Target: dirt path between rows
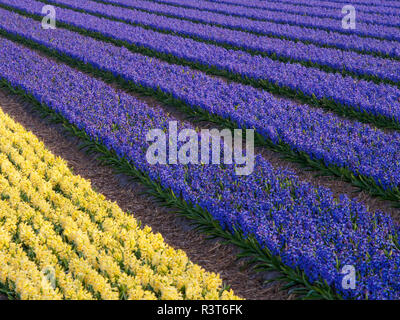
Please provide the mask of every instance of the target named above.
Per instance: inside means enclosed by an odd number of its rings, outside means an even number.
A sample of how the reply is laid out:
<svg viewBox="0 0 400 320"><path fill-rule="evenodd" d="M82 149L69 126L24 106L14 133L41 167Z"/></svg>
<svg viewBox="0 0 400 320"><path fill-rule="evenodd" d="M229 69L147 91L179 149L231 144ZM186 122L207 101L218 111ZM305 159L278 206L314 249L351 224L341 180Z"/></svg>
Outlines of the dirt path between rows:
<svg viewBox="0 0 400 320"><path fill-rule="evenodd" d="M264 285L264 281L269 278L271 274L258 274L248 268L243 269L244 261L236 261L235 257L238 252L236 246L223 244L221 240L207 240L204 235L194 230L187 219L178 217L175 213L168 209L159 206L150 198L139 193L144 189L139 185L131 183L123 176L113 174L112 169L99 165L95 158L87 155L78 149L79 141L75 138L67 136L61 125L50 124L47 120L43 119L32 109L31 105L25 102L19 97L9 95L5 90L0 90L0 107L16 121L32 132L45 143L46 147L56 155L65 159L73 172L91 181L94 189L103 194L110 200L116 202L125 211L131 213L144 224L152 227L153 231L161 233L168 244L175 248L184 250L192 261L200 265L208 271L219 273L224 281L231 286L237 295L247 299L291 299L295 297L290 295L286 291L280 291L281 284ZM0 294L0 299L6 297Z"/></svg>
<svg viewBox="0 0 400 320"><path fill-rule="evenodd" d="M265 147L255 147L256 153L260 154L271 163L274 167L281 167L289 169L294 172L301 180L310 182L317 187L325 187L330 189L336 198L342 194L346 194L351 198L353 198L363 203L372 211L380 210L390 214L395 221L400 224L400 208L394 208L389 201L384 201L375 197L371 197L366 191L361 191L347 182L343 181L336 177L330 176L317 176L318 171L312 170L307 170L299 164L282 159L282 155ZM166 112L179 121L190 123L195 127L200 129L205 128L213 128L224 129L214 123L204 122L200 122L193 123L192 119L188 118L186 114L178 110L174 107L161 103L153 97L136 94L133 90L128 90L115 82L107 83L117 90L121 90L133 96L138 99L145 101L148 105L154 108L159 108ZM44 57L57 63L64 63L57 58L51 57L38 50L31 50ZM100 77L95 76L89 72L84 72L76 68L72 68L90 76L104 82ZM218 78L228 83L233 82L221 76L211 76L214 78ZM301 104L301 102L294 99L290 99L274 94L277 98L283 98ZM340 115L339 118L348 119ZM388 133L391 130L382 130ZM369 124L370 127L374 128L374 126Z"/></svg>

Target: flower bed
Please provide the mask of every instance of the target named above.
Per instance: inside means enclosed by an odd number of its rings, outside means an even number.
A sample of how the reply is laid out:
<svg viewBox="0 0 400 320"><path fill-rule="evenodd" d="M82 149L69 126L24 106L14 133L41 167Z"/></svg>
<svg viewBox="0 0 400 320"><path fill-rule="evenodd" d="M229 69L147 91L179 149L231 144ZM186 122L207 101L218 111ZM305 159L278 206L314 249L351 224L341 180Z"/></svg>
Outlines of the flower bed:
<svg viewBox="0 0 400 320"><path fill-rule="evenodd" d="M122 92L117 91L104 83L63 65L57 64L19 45L1 40L0 60L12 60L14 64L0 63L0 74L3 81L22 90L24 94L41 102L43 109L47 106L76 126L76 130L84 130L90 138L117 152L113 162L124 156L132 165L130 173L143 172L163 190L170 190L171 200L174 204L182 200L197 206L198 210L209 212L222 228L231 232L241 230L244 242L250 236L254 237L261 248L280 258L283 264L295 270L301 270L310 283L326 283L346 298L399 298L400 286L398 265L400 257L400 250L396 248L398 228L387 215L380 212L371 213L362 205L345 197L336 200L328 189L314 188L309 184L301 182L293 173L272 167L268 162L257 156L253 174L246 176L236 176L233 165L220 166L212 165L149 165L144 155L149 144L145 140L145 133L152 128L166 129L171 118L160 110L156 110ZM342 288L342 266L352 264L357 272L357 286L354 291Z"/></svg>
<svg viewBox="0 0 400 320"><path fill-rule="evenodd" d="M153 233L149 227L140 228L135 218L123 212L120 208L92 190L90 182L72 174L63 160L51 154L37 138L0 111L0 283L8 287L16 297L23 299L202 299L235 299L233 292L222 289L222 282L218 275L206 272L199 266L191 263L183 251L174 249L165 244L161 235Z"/></svg>
<svg viewBox="0 0 400 320"><path fill-rule="evenodd" d="M335 166L347 168L355 175L374 178L375 183L387 189L396 189L400 182L400 152L400 133L387 133L353 121L349 121L306 105L299 105L289 101L276 98L270 94L251 87L233 83L229 84L189 68L173 65L129 51L64 29L50 31L42 30L37 22L0 9L0 28L33 40L59 52L125 79L138 86L161 91L183 102L192 108L200 108L212 114L235 121L240 126L256 129L261 135L277 144L281 141L298 151L307 153L311 158L322 160L326 166Z"/></svg>

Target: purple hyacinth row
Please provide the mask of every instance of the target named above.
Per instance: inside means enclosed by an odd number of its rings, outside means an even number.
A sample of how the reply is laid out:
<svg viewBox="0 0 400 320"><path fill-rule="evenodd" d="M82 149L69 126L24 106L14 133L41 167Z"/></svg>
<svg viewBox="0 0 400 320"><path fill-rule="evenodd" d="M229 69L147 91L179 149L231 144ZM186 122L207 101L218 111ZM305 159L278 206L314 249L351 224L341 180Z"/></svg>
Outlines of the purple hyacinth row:
<svg viewBox="0 0 400 320"><path fill-rule="evenodd" d="M383 6L394 7L400 7L400 5L398 1L383 0L351 0L352 3L367 5ZM346 3L346 0L320 0L321 2L336 3ZM288 0L291 1L297 1L295 0ZM279 1L281 0L277 0Z"/></svg>
<svg viewBox="0 0 400 320"><path fill-rule="evenodd" d="M234 3L240 5L252 6L260 8L264 8L270 3L286 4L297 5L308 7L320 7L322 11L324 8L341 10L344 6L349 4L357 7L356 8L357 12L364 13L362 12L368 13L386 15L396 15L400 14L400 5L396 2L390 2L378 0L376 2L367 4L360 3L352 0L348 1L344 0L339 2L339 1L332 2L320 0L279 0L259 1L257 0L253 1L249 1L245 0L240 3ZM208 0L212 2L223 3L227 2L232 3L232 0ZM392 5L395 3L397 5Z"/></svg>
<svg viewBox="0 0 400 320"><path fill-rule="evenodd" d="M159 2L164 3L182 5L186 7L220 13L227 15L232 15L274 22L326 30L330 32L335 32L358 35L364 37L374 37L383 39L400 41L400 30L395 27L364 23L364 22L357 21L357 27L354 29L344 29L342 26L342 18L322 18L311 16L292 14L285 12L274 11L263 9L258 9L212 2L192 0L162 0ZM199 15L203 14L200 10Z"/></svg>
<svg viewBox="0 0 400 320"><path fill-rule="evenodd" d="M346 105L350 107L377 115L382 115L400 121L400 89L390 85L374 83L343 76L339 74L327 73L315 68L308 68L298 64L284 63L266 57L254 56L245 52L231 50L172 35L163 34L118 22L68 10L57 8L57 19L85 29L97 31L107 36L122 40L163 53L171 54L179 58L224 70L258 80L267 80L280 86L287 86L295 90L299 90L310 96L314 96L319 99L327 98ZM34 6L33 0L26 9L37 14L41 9ZM27 0L22 0L18 3L22 3ZM0 0L2 2L11 0Z"/></svg>
<svg viewBox="0 0 400 320"><path fill-rule="evenodd" d="M160 3L143 0L102 0L102 2L125 6L167 14L189 19L193 19L199 21L213 23L219 23L218 20L209 20L213 17L220 18L222 23L227 19L226 15L219 14L207 11L199 13L198 9L193 9L182 7L178 7ZM293 5L272 3L268 2L269 10L298 14L306 14L309 16L313 16L327 18L338 18L342 19L343 15L341 11L333 10L310 7L304 7ZM357 16L357 21L362 21L375 24L380 24L390 26L400 26L400 16L383 17L378 14L359 13ZM249 19L238 18L243 21L250 22ZM235 22L235 19L230 20Z"/></svg>
<svg viewBox="0 0 400 320"><path fill-rule="evenodd" d="M376 8L376 9L380 7L389 8L400 8L400 5L398 1L394 1L384 0L385 1L379 0L351 0L351 3L364 6L367 8L373 6L372 8ZM337 4L342 5L347 3L347 1L345 0L320 0L321 3L330 4L328 5ZM296 0L288 0L289 2L294 1L298 1ZM281 0L276 0L279 1L283 1ZM301 0L299 1L303 1L305 0ZM314 1L316 0L311 0Z"/></svg>
<svg viewBox="0 0 400 320"><path fill-rule="evenodd" d="M362 55L354 52L345 52L341 50L317 47L313 45L307 45L286 40L272 38L267 40L256 36L245 34L232 30L228 30L217 27L193 23L146 13L139 11L104 5L90 1L82 2L79 0L62 0L58 3L64 3L76 8L91 12L103 14L111 17L121 19L129 22L138 23L156 28L197 37L205 40L209 40L224 44L234 45L240 48L247 48L268 53L283 57L300 61L309 61L330 67L340 71L344 69L360 75L367 75L380 77L380 78L397 82L400 82L400 62L366 55ZM189 16L194 17L198 16L198 11L190 9L183 9L167 6L163 6L173 10L168 12L175 15L184 10L183 16ZM135 1L138 5L142 5L148 9L155 5L153 9L158 11L160 5L145 1ZM200 20L210 20L208 14L200 16ZM114 2L125 3L133 0L110 0ZM219 15L225 19L227 17ZM216 15L211 12L210 15Z"/></svg>
<svg viewBox="0 0 400 320"><path fill-rule="evenodd" d="M266 1L259 1L255 2L247 1L234 2L229 0L212 1L214 2L228 4L242 5L246 7L266 9L269 10L294 14L312 16L326 18L342 19L344 15L342 14L341 9L335 8L336 9L316 7L310 7L293 4L281 3ZM382 16L382 14L361 12L357 12L356 17L357 21L381 25L394 26L400 26L400 17L396 15ZM136 6L136 0L123 0L122 2ZM116 0L106 0L106 2L113 2ZM144 2L149 3L149 0Z"/></svg>
<svg viewBox="0 0 400 320"><path fill-rule="evenodd" d="M323 188L314 188L310 184L302 182L291 172L274 168L260 156L256 157L254 172L248 176L236 176L233 165L227 165L223 168L217 165L149 165L144 155L149 145L145 138L146 133L153 128L168 130L168 121L173 120L159 109L154 109L130 96L86 75L64 65L57 64L21 46L0 38L0 77L21 88L86 132L91 137L98 140L128 159L139 169L166 188L171 188L174 193L210 212L222 227L230 229L234 227L242 229L245 236L253 234L262 247L266 247L275 255L279 255L285 265L303 270L312 283L320 277L346 298L400 299L400 272L398 268L400 261L400 253L393 240L397 236L398 228L389 216L380 212L371 213L360 203L350 200L345 195L335 200L330 190ZM346 265L353 265L357 272L356 290L343 289L341 269Z"/></svg>
<svg viewBox="0 0 400 320"><path fill-rule="evenodd" d="M360 38L354 35L348 35L329 33L322 30L305 29L300 27L290 26L286 26L279 24L272 24L271 28L267 29L272 34L278 36L287 36L290 38L314 42L318 44L335 45L339 48L344 49L365 51L378 53L400 58L400 43L392 41ZM206 39L211 37L215 38L220 34L220 38L229 43L233 43L242 42L244 48L260 50L262 51L264 47L268 47L267 43L273 40L271 38L254 35L244 32L230 30L214 27L212 36L208 34L210 26L206 26L176 19L174 24L171 25L171 18L157 16L157 17L145 22L157 28L163 23L164 27L177 28L183 33L184 26L191 34L196 30L197 34L203 27L208 31L202 36ZM84 18L71 10L61 8L57 8L57 18L61 21L85 28L89 28L93 31L104 32L104 28L109 36L110 34L104 26L107 20L95 20L96 17L91 16L87 14ZM14 0L0 0L1 3L32 13L41 15L41 10L43 6L42 2L35 1L21 0L16 3ZM107 24L114 27L115 30L112 36L117 38L123 36L127 29L132 30L128 25L116 22L108 21ZM146 14L142 12L137 12L130 19L138 19ZM89 26L88 24L82 25L83 20L97 21ZM136 32L143 33L140 29L136 29ZM148 13L146 17L150 17ZM123 19L127 19L126 15ZM78 5L84 5L84 3Z"/></svg>
<svg viewBox="0 0 400 320"><path fill-rule="evenodd" d="M270 11L258 9L244 8L240 6L233 7L228 5L211 3L212 2L200 2L196 0L172 0L196 9L204 9L219 13L229 14L234 14L242 17L257 18L274 22L282 23L304 27L309 27L326 30L330 32L335 31L341 33L347 33L357 35L364 37L375 37L390 40L400 41L400 29L395 27L383 26L370 24L366 24L361 22L357 22L357 28L353 30L349 29L343 29L341 19L334 19L311 17L300 15L294 15L283 12ZM46 0L46 2L68 5L70 2L74 6L76 6L76 0ZM198 16L202 16L202 11L198 11ZM78 1L78 3L88 3L86 2ZM91 6L95 7L92 3Z"/></svg>
<svg viewBox="0 0 400 320"><path fill-rule="evenodd" d="M110 7L88 1L83 3L78 0L61 1L62 2L84 10L108 15L129 22L145 24L153 27L217 42L264 52L299 61L308 61L340 70L345 69L360 75L373 75L381 78L398 82L400 78L400 62L351 52L345 52L341 50L319 47L291 41L271 38L266 41L255 36L247 35L231 30L226 30L211 26L204 26L174 19L148 14L138 11ZM207 12L199 16L197 10L173 7L152 2L139 0L106 0L111 3L127 5L131 4L138 8L175 15L184 18L192 18L209 23L220 23L219 18L226 20L226 16ZM241 25L242 18L237 18L237 25Z"/></svg>
<svg viewBox="0 0 400 320"><path fill-rule="evenodd" d="M269 8L269 3L283 4L281 5L288 4L298 5L313 6L317 6L331 8L341 8L342 6L347 4L360 6L360 10L362 11L366 9L375 9L379 10L382 6L384 10L388 10L394 8L400 8L400 3L396 1L390 1L374 0L362 2L363 1L352 0L348 1L344 0L338 1L314 0L271 0L267 1L253 0L206 0L212 2L221 3L237 5L241 5L246 7L265 8Z"/></svg>
<svg viewBox="0 0 400 320"><path fill-rule="evenodd" d="M290 101L276 98L267 92L258 90L252 87L233 83L228 84L223 80L217 79L186 67L170 64L129 51L123 47L119 47L62 29L52 30L42 30L40 24L37 22L0 9L0 28L14 34L18 34L103 70L111 72L146 88L160 89L193 107L200 107L213 114L236 121L239 125L254 128L265 137L276 142L280 139L295 149L305 152L314 158L321 159L328 165L335 165L348 168L357 174L373 177L377 183L389 188L400 185L400 133L386 133L357 122L349 121L306 105L298 105Z"/></svg>

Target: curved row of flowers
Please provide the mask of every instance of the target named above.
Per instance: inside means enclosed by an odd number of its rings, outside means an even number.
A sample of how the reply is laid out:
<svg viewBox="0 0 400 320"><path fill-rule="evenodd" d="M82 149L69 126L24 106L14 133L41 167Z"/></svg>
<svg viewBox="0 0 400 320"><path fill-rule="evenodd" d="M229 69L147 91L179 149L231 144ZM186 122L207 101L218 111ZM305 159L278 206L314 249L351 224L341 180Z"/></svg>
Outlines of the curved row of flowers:
<svg viewBox="0 0 400 320"><path fill-rule="evenodd" d="M220 79L216 79L201 72L177 65L172 65L156 59L133 53L123 47L118 47L64 29L50 30L42 30L40 24L33 20L8 12L3 16L0 8L0 28L34 41L56 51L125 79L134 85L161 91L168 94L193 108L200 108L224 118L230 119L242 126L255 129L266 138L276 143L282 141L296 150L305 152L313 158L323 160L327 166L334 165L348 168L357 175L372 177L377 184L394 191L400 183L400 133L387 133L360 123L344 120L339 117L305 105L299 105L251 87L233 83L228 84Z"/></svg>
<svg viewBox="0 0 400 320"><path fill-rule="evenodd" d="M163 30L214 42L223 45L235 46L239 49L245 49L270 55L274 55L295 61L304 62L310 61L324 67L332 68L338 71L346 70L361 76L374 76L382 79L400 82L400 61L387 59L330 48L323 48L283 39L271 38L267 39L233 30L206 25L201 25L181 20L156 15L149 13L104 5L89 1L83 2L76 0L63 0L57 2L70 5L74 8L98 14L132 23L150 27L156 30ZM146 9L180 16L184 18L188 17L207 22L216 22L215 18L210 20L207 14L200 15L196 12L187 12L196 10L169 7L167 11L152 7L154 3L146 1L140 1L144 4L138 5L139 9ZM181 15L179 11L186 11ZM118 2L122 0L112 0ZM241 25L240 20L237 25Z"/></svg>
<svg viewBox="0 0 400 320"><path fill-rule="evenodd" d="M397 267L400 260L400 250L396 248L398 229L389 216L380 212L370 212L362 205L343 196L336 200L326 188L314 188L310 184L301 182L292 172L274 168L260 156L256 156L253 174L246 176L236 176L235 165L200 165L190 164L150 165L146 160L145 154L149 144L144 137L151 128L158 128L167 131L172 118L159 109L154 109L130 96L75 70L47 59L38 54L4 39L1 43L0 61L13 61L13 64L0 63L0 77L11 85L19 88L67 119L79 129L85 130L91 138L114 150L118 156L127 158L139 171L144 172L166 190L210 213L222 227L232 232L237 229L242 230L244 237L254 236L261 247L276 255L289 267L302 270L312 284L320 278L346 298L394 299L400 297L400 272ZM344 265L353 265L357 272L357 287L353 290L343 287L341 270ZM179 129L191 126L179 124ZM74 192L63 191L72 196Z"/></svg>
<svg viewBox="0 0 400 320"><path fill-rule="evenodd" d="M24 299L235 299L233 292L222 289L222 282L218 275L206 272L199 266L191 263L183 251L174 249L165 244L161 235L153 233L149 227L141 228L135 219L121 210L116 204L106 200L103 195L97 194L91 187L90 182L72 174L65 162L48 151L36 137L3 113L0 108L0 283L7 286L17 297Z"/></svg>
<svg viewBox="0 0 400 320"><path fill-rule="evenodd" d="M400 89L391 85L381 84L355 79L349 76L344 77L340 74L329 73L313 68L308 68L298 64L285 63L265 57L256 56L243 52L231 50L192 40L166 34L160 34L153 31L77 12L60 9L58 19L68 24L84 30L92 30L100 33L106 38L117 39L136 46L150 49L156 54L160 53L172 55L176 58L184 59L184 63L193 63L193 67L208 68L214 68L219 71L257 81L257 85L268 88L264 81L278 88L286 87L295 92L300 92L311 98L318 100L326 99L350 109L368 113L375 116L382 116L391 121L399 121L400 95ZM5 31L14 28L14 32L21 32L20 28L15 28L13 21L4 24ZM2 9L1 11L5 18L14 13ZM38 27L32 19L29 25L33 28ZM37 14L36 8L31 10ZM0 0L1 3L9 0ZM20 18L15 20L21 22Z"/></svg>
<svg viewBox="0 0 400 320"><path fill-rule="evenodd" d="M220 3L215 3L206 1L186 0L172 0L166 2L173 4L195 9L202 10L241 17L286 24L325 30L329 32L335 32L347 34L355 34L364 37L374 37L382 39L393 40L399 41L400 37L400 30L394 27L365 23L357 20L357 28L353 29L344 29L342 26L342 19L338 17L334 19L330 18L322 18L313 16L292 14L285 12L274 11L258 8L257 9ZM199 11L200 16L203 11ZM51 0L56 2L59 0Z"/></svg>
<svg viewBox="0 0 400 320"><path fill-rule="evenodd" d="M353 2L339 5L335 8L319 7L315 5L310 6L308 0L307 3L301 4L289 2L255 1L248 1L216 0L211 0L212 2L237 5L253 8L258 8L295 14L327 18L342 19L344 15L342 14L341 9L348 4L355 6L357 14L357 21L381 25L396 26L400 26L400 17L393 12L387 12L387 16L383 16L384 13L380 13L372 12L374 13L364 12L358 5ZM103 2L112 2L135 3L139 0L100 0Z"/></svg>
<svg viewBox="0 0 400 320"><path fill-rule="evenodd" d="M197 39L211 41L223 46L227 45L259 53L263 53L301 62L310 62L340 71L345 70L363 76L373 76L392 81L400 81L400 62L388 59L330 48L323 48L310 44L309 45L279 38L265 38L233 30L207 25L199 24L140 11L105 5L90 1L83 2L76 0L56 0L61 4L67 4L73 8L102 15L108 17L165 31L193 37ZM160 8L160 4L146 1L134 2L134 3L136 8L159 12L184 18L188 18L208 23L218 23L228 19L234 20L235 18L224 16L214 17L218 15L210 13L200 14L196 10L166 6L168 8ZM244 22L239 17L234 26L241 26ZM111 0L115 3L119 2L131 3L133 1L121 0Z"/></svg>
<svg viewBox="0 0 400 320"><path fill-rule="evenodd" d="M268 31L268 35L279 37L283 37L292 40L298 40L324 46L332 46L340 49L351 50L359 52L367 53L400 59L400 43L393 41L373 39L366 39L353 35L347 35L335 33L331 33L321 30L307 29L299 27L280 24L272 24L263 28ZM1 4L9 6L32 13L41 14L41 10L43 6L43 2L23 0L16 2L12 0L1 0ZM260 40L268 42L271 39L267 37L262 37L244 32L236 31L235 37L231 37L231 42L236 37L245 39L250 43L259 47L262 46ZM61 17L71 19L74 14L71 10L56 7L58 20ZM159 16L160 22L165 21L171 21L166 19ZM224 34L230 31L222 28L219 28ZM128 27L120 25L117 27L122 30ZM187 21L186 20L185 24L190 26L194 24ZM183 21L179 20L176 24L182 25ZM203 26L197 24L194 25L198 29ZM86 16L87 20L90 17Z"/></svg>
<svg viewBox="0 0 400 320"><path fill-rule="evenodd" d="M257 8L261 8L268 3L297 4L302 6L311 7L317 7L338 9L341 10L343 6L350 4L356 5L358 11L372 13L376 13L380 14L389 15L400 14L400 8L399 4L395 1L385 1L377 0L372 2L364 3L357 1L352 0L351 3L345 0L339 1L308 0L271 0L267 2L263 2L255 0L251 2L253 6L257 5ZM149 0L155 2L166 3L176 5L184 5L185 2L182 0ZM232 0L211 0L210 2L218 3L233 2ZM245 4L247 5L250 3L246 0L241 0L240 3L241 5ZM192 3L196 1L192 1Z"/></svg>
<svg viewBox="0 0 400 320"><path fill-rule="evenodd" d="M180 15L184 12L189 12L197 13L197 16L211 15L223 17L224 15L207 11L199 13L199 9L193 9L144 0L92 0L103 3L117 4L123 6L140 8L148 10L154 9L154 11L163 12L166 14L174 14L173 10L176 10L176 14ZM267 6L266 9L279 12L285 12L298 15L306 15L312 17L342 19L343 15L340 10L328 9L329 8L307 7L283 3L268 2L264 2ZM357 14L357 21L361 21L367 23L387 26L396 27L400 26L400 17L392 15L384 18L381 14L374 14L361 12ZM248 21L249 19L237 17L245 21ZM255 8L251 4L246 6Z"/></svg>

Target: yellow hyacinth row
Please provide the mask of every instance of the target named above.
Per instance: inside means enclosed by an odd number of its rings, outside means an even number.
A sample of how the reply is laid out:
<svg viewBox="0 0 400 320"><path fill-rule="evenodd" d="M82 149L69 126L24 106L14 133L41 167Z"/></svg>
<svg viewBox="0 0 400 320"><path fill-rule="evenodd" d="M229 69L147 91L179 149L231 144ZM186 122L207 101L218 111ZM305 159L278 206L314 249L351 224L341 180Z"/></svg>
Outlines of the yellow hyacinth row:
<svg viewBox="0 0 400 320"><path fill-rule="evenodd" d="M141 228L137 221L132 216L125 213L116 204L106 200L104 196L95 192L91 187L90 182L72 174L63 160L49 152L36 137L3 113L0 108L0 286L9 290L22 299L238 299L231 290L225 290L218 274L207 272L197 265L192 263L182 250L176 250L167 245L160 234L153 233L150 227Z"/></svg>

